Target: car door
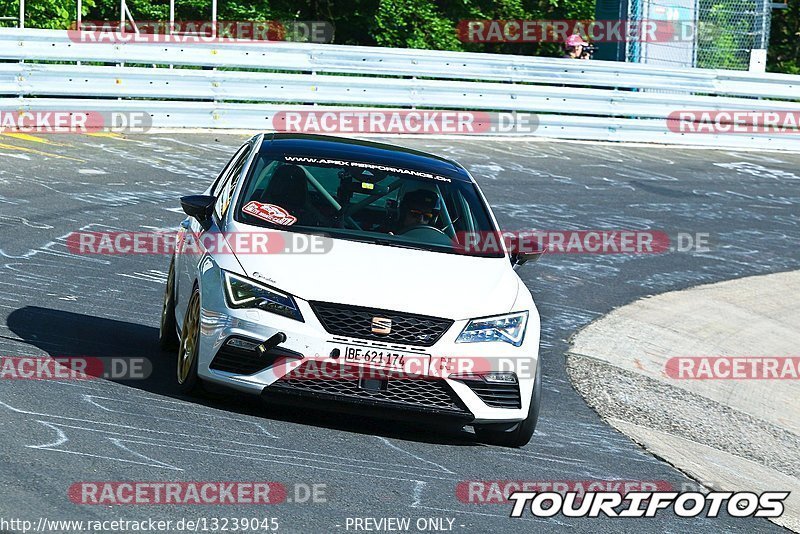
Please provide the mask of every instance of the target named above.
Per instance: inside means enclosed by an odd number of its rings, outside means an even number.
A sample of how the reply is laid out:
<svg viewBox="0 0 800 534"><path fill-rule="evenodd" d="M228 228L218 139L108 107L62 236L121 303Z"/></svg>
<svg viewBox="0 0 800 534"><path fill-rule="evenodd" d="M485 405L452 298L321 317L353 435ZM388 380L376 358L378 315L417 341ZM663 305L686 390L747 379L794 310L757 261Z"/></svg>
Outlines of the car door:
<svg viewBox="0 0 800 534"><path fill-rule="evenodd" d="M181 222L176 243L175 277L176 285L175 289L176 319L178 325L182 327L185 311L198 273L200 261L204 251L200 238L205 231L197 220L191 217L187 217ZM251 143L247 143L236 152L208 191L209 194L219 200L227 190L232 192L232 184L239 175L252 147ZM215 205L215 216L208 232L218 232L220 219Z"/></svg>

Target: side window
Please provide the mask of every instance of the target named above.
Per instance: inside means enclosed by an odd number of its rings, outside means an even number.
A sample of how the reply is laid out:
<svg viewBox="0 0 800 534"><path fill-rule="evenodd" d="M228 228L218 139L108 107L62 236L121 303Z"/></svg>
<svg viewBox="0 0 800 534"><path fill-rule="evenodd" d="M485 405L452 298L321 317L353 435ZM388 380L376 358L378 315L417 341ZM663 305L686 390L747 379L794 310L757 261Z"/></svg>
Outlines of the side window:
<svg viewBox="0 0 800 534"><path fill-rule="evenodd" d="M216 194L217 200L215 207L215 211L219 219L224 218L230 205L233 195L244 165L248 158L250 151L248 145L244 150L239 153L237 158L226 172L227 174L221 181L219 190Z"/></svg>
<svg viewBox="0 0 800 534"><path fill-rule="evenodd" d="M227 179L230 175L232 169L238 161L242 153L249 150L250 146L249 143L239 148L237 151L229 161L216 179L211 190L211 196L218 197Z"/></svg>

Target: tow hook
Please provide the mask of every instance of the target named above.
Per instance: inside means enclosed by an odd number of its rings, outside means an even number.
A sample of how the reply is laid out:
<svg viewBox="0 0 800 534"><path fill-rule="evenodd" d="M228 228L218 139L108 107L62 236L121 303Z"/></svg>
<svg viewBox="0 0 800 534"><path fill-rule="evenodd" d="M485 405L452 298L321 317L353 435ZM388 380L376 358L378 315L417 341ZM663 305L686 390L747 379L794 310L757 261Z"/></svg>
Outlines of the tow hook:
<svg viewBox="0 0 800 534"><path fill-rule="evenodd" d="M256 347L256 349L260 356L264 357L272 350L282 343L286 341L287 337L285 333L279 332L272 336L260 345Z"/></svg>

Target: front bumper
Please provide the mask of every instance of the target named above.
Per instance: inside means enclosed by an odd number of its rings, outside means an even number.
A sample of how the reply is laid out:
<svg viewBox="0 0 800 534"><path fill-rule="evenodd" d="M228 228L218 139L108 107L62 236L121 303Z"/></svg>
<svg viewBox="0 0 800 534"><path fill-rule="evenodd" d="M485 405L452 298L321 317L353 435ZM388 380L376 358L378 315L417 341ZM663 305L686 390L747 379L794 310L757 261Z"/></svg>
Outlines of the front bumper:
<svg viewBox="0 0 800 534"><path fill-rule="evenodd" d="M463 406L446 408L427 405L423 403L401 403L365 395L366 390L361 390L362 395L331 393L312 388L302 389L283 386L281 380L264 389L261 395L264 400L271 404L362 415L369 415L388 419L414 421L422 419L429 420L437 420L467 424L474 421L474 416Z"/></svg>
<svg viewBox="0 0 800 534"><path fill-rule="evenodd" d="M372 411L378 415L405 418L445 418L478 423L515 422L525 419L531 402L535 373L538 362L539 323L537 309L531 308L525 340L519 348L502 342L456 344L455 339L467 324L466 320L455 321L434 345L427 347L392 344L331 334L327 332L308 302L294 297L306 322L301 322L256 309L231 309L226 304L220 269L214 268L203 273L201 284L201 331L198 374L204 380L252 394L260 394L270 402L346 411ZM331 355L356 346L377 350L396 351L408 356L406 370L415 377L391 375L384 384L366 384L359 375L375 376L375 368L365 364L343 363L343 358ZM509 394L510 389L453 378L456 374L476 370L513 371L517 374L518 400ZM281 331L288 339L264 358L254 351L230 346L227 341L234 338L259 344ZM328 372L324 376L304 374L297 376L310 363ZM388 372L385 368L376 372L380 376Z"/></svg>

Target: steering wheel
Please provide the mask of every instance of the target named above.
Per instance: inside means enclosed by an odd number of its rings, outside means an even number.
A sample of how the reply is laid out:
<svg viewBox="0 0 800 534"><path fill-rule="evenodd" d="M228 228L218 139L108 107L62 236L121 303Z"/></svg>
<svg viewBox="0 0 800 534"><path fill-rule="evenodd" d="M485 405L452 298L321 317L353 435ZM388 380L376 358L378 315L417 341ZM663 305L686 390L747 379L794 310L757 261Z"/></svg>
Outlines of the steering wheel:
<svg viewBox="0 0 800 534"><path fill-rule="evenodd" d="M442 235L446 236L445 232L435 227L423 224L418 224L409 227L405 229L397 235L404 235L412 231L419 230L429 230L434 231Z"/></svg>

